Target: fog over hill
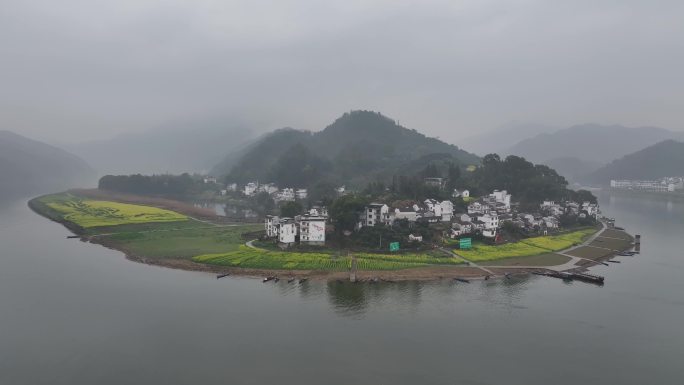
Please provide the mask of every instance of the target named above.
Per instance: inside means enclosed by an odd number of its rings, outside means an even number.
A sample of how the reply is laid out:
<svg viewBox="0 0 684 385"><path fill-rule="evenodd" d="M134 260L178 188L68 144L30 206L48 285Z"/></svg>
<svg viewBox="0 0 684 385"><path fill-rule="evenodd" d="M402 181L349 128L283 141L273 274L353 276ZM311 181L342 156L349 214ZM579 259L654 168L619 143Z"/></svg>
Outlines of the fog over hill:
<svg viewBox="0 0 684 385"><path fill-rule="evenodd" d="M56 147L24 137L9 131L0 131L0 198L26 196L24 195L52 192L73 187L84 186L95 182L95 173L83 160L74 155Z"/></svg>
<svg viewBox="0 0 684 385"><path fill-rule="evenodd" d="M73 152L88 161L100 175L109 174L123 174L140 173L147 174L195 172L207 172L228 152L236 150L253 138L254 134L249 125L221 120L196 121L180 122L139 133L122 134L107 140L90 141L66 146Z"/></svg>
<svg viewBox="0 0 684 385"><path fill-rule="evenodd" d="M470 136L464 138L459 142L463 147L479 155L483 156L489 153L506 153L510 146L525 139L531 138L543 133L550 133L555 132L558 128L550 125L535 123L527 123L513 122L501 126L495 129L486 131Z"/></svg>
<svg viewBox="0 0 684 385"><path fill-rule="evenodd" d="M684 143L673 140L666 140L628 155L614 161L590 174L583 179L590 183L601 185L608 185L611 179L643 179L647 180L670 176L684 176Z"/></svg>
<svg viewBox="0 0 684 385"><path fill-rule="evenodd" d="M416 167L415 162L431 154L443 154L462 166L479 163L479 157L438 139L428 137L415 130L400 126L393 120L373 111L353 111L343 115L321 131L315 133L290 129L278 130L261 138L239 154L228 154L227 158L212 170L217 175L227 175L227 180L244 183L253 180L291 184L303 186L320 179L343 183L361 185L372 180L387 180L407 166Z"/></svg>

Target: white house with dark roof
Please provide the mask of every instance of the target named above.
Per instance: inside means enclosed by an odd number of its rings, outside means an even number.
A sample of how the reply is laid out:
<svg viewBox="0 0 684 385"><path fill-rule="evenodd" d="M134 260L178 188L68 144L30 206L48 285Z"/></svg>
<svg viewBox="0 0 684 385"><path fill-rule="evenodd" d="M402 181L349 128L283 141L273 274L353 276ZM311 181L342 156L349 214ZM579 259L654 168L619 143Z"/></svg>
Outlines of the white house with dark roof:
<svg viewBox="0 0 684 385"><path fill-rule="evenodd" d="M363 212L360 218L360 226L363 227L367 226L371 227L382 224L387 225L391 224L389 212L389 208L386 204L378 203L371 203L365 207Z"/></svg>
<svg viewBox="0 0 684 385"><path fill-rule="evenodd" d="M443 200L445 201L440 202L440 204L442 215L442 221L445 222L451 222L454 212L454 206L452 202L448 200Z"/></svg>
<svg viewBox="0 0 684 385"><path fill-rule="evenodd" d="M425 209L425 210L430 212L435 216L441 217L442 215L442 207L439 201L438 201L434 199L427 199L424 201Z"/></svg>
<svg viewBox="0 0 684 385"><path fill-rule="evenodd" d="M394 218L398 220L399 219L405 219L409 221L410 222L414 222L418 219L418 215L414 207L412 206L409 206L405 207L398 207L394 209Z"/></svg>

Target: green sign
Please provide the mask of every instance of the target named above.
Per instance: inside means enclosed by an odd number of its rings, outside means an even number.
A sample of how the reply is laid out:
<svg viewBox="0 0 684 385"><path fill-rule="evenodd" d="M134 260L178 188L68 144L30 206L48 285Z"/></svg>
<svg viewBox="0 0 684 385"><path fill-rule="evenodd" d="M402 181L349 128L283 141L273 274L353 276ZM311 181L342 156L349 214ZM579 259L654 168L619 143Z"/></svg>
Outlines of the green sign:
<svg viewBox="0 0 684 385"><path fill-rule="evenodd" d="M399 242L391 242L389 245L389 250L393 252L395 251L399 251L400 247L400 246Z"/></svg>
<svg viewBox="0 0 684 385"><path fill-rule="evenodd" d="M459 248L462 249L471 249L472 245L472 241L471 238L461 238L459 241Z"/></svg>

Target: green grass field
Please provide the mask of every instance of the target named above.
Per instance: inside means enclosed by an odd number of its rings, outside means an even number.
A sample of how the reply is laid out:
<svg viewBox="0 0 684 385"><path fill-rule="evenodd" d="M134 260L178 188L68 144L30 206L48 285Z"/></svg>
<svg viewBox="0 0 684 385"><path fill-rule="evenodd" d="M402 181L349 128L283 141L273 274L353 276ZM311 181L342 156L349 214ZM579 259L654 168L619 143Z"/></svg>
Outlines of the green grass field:
<svg viewBox="0 0 684 385"><path fill-rule="evenodd" d="M525 257L539 255L562 250L577 244L581 243L597 231L594 227L556 235L536 237L524 239L518 242L499 245L488 245L480 243L474 243L472 249L468 250L455 250L458 254L469 260L476 262L489 261L515 257Z"/></svg>
<svg viewBox="0 0 684 385"><path fill-rule="evenodd" d="M84 199L68 194L57 194L40 198L39 201L55 212L59 213L61 219L75 224L85 229L96 227L146 223L174 222L187 221L189 217L172 211L147 206L127 204L115 202Z"/></svg>
<svg viewBox="0 0 684 385"><path fill-rule="evenodd" d="M306 253L275 251L266 251L256 250L243 245L233 252L200 255L192 258L194 262L223 266L248 268L263 269L300 270L346 270L350 268L351 264L351 257L336 257L330 254L320 253Z"/></svg>
<svg viewBox="0 0 684 385"><path fill-rule="evenodd" d="M223 266L262 269L301 270L330 270L334 271L347 270L351 269L351 256L338 256L326 253L276 251L270 250L264 251L252 249L242 245L237 251L225 253L201 255L193 258L194 262ZM446 257L439 258L425 254L382 254L360 253L355 255L357 260L357 270L395 270L429 266L434 265L458 265L464 263L458 259Z"/></svg>
<svg viewBox="0 0 684 385"><path fill-rule="evenodd" d="M262 225L244 225L224 227L209 227L196 228L187 228L175 230L142 231L134 232L121 232L103 237L107 244L111 244L132 254L142 256L154 258L190 258L198 255L229 252L237 250L246 241L241 238L241 234L260 229Z"/></svg>

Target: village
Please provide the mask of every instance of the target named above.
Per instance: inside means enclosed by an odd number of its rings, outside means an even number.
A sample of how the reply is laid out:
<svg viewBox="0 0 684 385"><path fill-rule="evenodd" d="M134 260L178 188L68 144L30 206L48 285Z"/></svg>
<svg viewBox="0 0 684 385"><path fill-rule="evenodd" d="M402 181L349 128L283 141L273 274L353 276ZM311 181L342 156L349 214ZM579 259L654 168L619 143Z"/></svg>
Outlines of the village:
<svg viewBox="0 0 684 385"><path fill-rule="evenodd" d="M665 177L655 180L610 180L610 186L612 189L621 190L646 191L651 192L680 192L684 191L684 177L680 176L671 176L669 177Z"/></svg>
<svg viewBox="0 0 684 385"><path fill-rule="evenodd" d="M507 190L494 190L489 194L478 198L471 196L469 189L456 189L452 190L450 199L426 199L422 201L373 202L366 204L358 214L358 220L354 227L356 233L365 228L382 227L390 228L399 224L408 225L409 229L420 226L439 230L442 240L455 240L473 237L492 244L503 243L504 227L529 236L548 235L564 230L563 218L574 218L588 222L596 221L600 213L598 203L566 201L561 202L545 201L533 210L522 210ZM265 237L274 242L283 250L295 245L314 246L325 246L327 237L333 232L334 226L327 207L315 203L302 213L292 217L266 215L264 221ZM260 193L268 193L277 202L304 201L309 194L304 188L279 188L274 183L262 184L250 182L240 188L234 183L227 185L222 195L228 191L241 193L248 198ZM424 184L434 186L445 186L441 178L425 178ZM412 243L424 242L420 234L410 233L405 240ZM348 193L343 185L336 189L339 197Z"/></svg>

